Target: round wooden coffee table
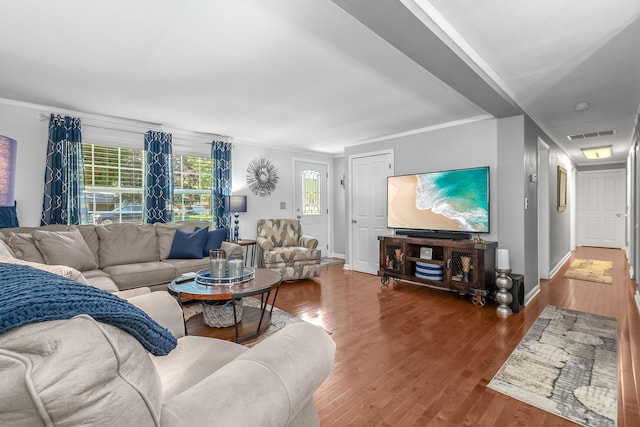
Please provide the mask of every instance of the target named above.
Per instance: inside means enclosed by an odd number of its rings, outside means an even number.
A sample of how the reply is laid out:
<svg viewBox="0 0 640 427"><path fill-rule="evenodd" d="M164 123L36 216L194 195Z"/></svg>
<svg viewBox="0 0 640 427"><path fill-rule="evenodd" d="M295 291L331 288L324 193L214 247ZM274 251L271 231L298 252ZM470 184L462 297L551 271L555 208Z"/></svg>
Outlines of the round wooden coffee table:
<svg viewBox="0 0 640 427"><path fill-rule="evenodd" d="M185 328L189 334L223 339L238 342L238 343L254 339L267 329L271 323L271 310L266 309L273 288L277 289L270 304L273 309L277 295L279 285L281 281L281 274L275 270L256 268L254 279L228 285L202 285L193 280L180 283L173 281L168 285L168 291L176 297L182 307L182 300L219 301L225 301L260 295L260 308L244 306L241 321L231 326L223 328L208 327L204 322L202 313L197 314L185 322Z"/></svg>

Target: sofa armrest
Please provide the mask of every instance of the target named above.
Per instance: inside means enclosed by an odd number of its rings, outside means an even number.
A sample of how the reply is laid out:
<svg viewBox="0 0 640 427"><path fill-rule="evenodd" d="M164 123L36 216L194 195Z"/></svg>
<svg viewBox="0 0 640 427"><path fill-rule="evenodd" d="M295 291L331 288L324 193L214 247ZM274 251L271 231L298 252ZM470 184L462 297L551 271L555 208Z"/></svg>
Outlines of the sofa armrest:
<svg viewBox="0 0 640 427"><path fill-rule="evenodd" d="M315 238L311 236L306 235L302 235L299 239L299 246L304 247L308 249L316 249L318 245L318 240Z"/></svg>
<svg viewBox="0 0 640 427"><path fill-rule="evenodd" d="M135 296L128 299L128 301L145 312L154 320L159 324L168 330L177 338L185 336L185 327L183 311L175 298L165 291L157 291Z"/></svg>
<svg viewBox="0 0 640 427"><path fill-rule="evenodd" d="M161 425L189 425L232 426L237 427L261 425L286 426L313 397L314 393L326 378L331 374L335 355L335 343L322 328L303 322L289 325L249 350L184 392L163 403ZM216 396L203 405L202 396Z"/></svg>
<svg viewBox="0 0 640 427"><path fill-rule="evenodd" d="M256 241L259 247L264 251L269 251L273 249L274 245L272 241L271 240L264 237L258 236L260 237L257 237Z"/></svg>
<svg viewBox="0 0 640 427"><path fill-rule="evenodd" d="M233 242L227 241L223 241L221 245L221 249L223 249L228 259L230 255L235 254L240 255L244 257L244 248L238 244Z"/></svg>

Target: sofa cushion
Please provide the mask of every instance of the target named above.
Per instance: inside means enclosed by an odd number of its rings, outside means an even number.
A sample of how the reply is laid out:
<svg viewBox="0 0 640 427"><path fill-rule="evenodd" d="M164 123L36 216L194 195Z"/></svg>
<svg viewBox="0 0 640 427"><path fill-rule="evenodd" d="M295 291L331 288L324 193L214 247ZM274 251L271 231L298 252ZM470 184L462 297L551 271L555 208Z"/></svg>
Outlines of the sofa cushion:
<svg viewBox="0 0 640 427"><path fill-rule="evenodd" d="M14 253L17 258L28 261L40 263L46 263L42 255L36 246L33 237L27 233L17 233L11 232L8 236L7 243Z"/></svg>
<svg viewBox="0 0 640 427"><path fill-rule="evenodd" d="M27 325L13 330L0 336L0 364L2 368L3 386L0 390L0 425L27 425L31 426L60 425L78 426L83 425L115 425L158 426L162 401L161 381L147 352L134 337L114 326L98 323L89 316L81 315L68 320L51 321Z"/></svg>
<svg viewBox="0 0 640 427"><path fill-rule="evenodd" d="M176 270L174 266L168 263L156 261L158 262L147 262L128 264L115 265L103 268L103 269L117 285L120 290L124 290L144 286L152 286L160 284L168 283L177 277Z"/></svg>
<svg viewBox="0 0 640 427"><path fill-rule="evenodd" d="M78 225L72 226L79 230L83 238L90 249L96 261L99 259L99 240L96 229L96 226L91 224L86 224L82 225Z"/></svg>
<svg viewBox="0 0 640 427"><path fill-rule="evenodd" d="M179 224L175 223L155 223L154 226L156 230L156 234L158 239L159 259L162 260L166 259L169 255L172 245L175 233L178 228L181 228Z"/></svg>
<svg viewBox="0 0 640 427"><path fill-rule="evenodd" d="M178 229L175 232L171 250L167 259L199 259L203 257L203 249L208 237L208 229L202 228L191 233Z"/></svg>
<svg viewBox="0 0 640 427"><path fill-rule="evenodd" d="M166 259L161 262L165 263L170 264L174 266L176 270L176 277L188 272L196 272L200 270L208 269L210 265L208 257L207 258L191 259Z"/></svg>
<svg viewBox="0 0 640 427"><path fill-rule="evenodd" d="M108 225L99 225L95 227L100 240L99 255L99 262L100 268L125 264L159 261L158 244L158 240L154 226L151 224L112 224Z"/></svg>
<svg viewBox="0 0 640 427"><path fill-rule="evenodd" d="M207 258L209 255L209 251L215 249L221 249L222 243L226 238L229 232L229 228L217 228L219 229L209 230L208 233L208 237L206 242L204 246L202 256Z"/></svg>
<svg viewBox="0 0 640 427"><path fill-rule="evenodd" d="M164 392L163 398L165 401L181 393L196 384L248 350L247 347L227 341L197 336L186 336L180 338L178 346L168 356L156 357L151 357L161 379Z"/></svg>
<svg viewBox="0 0 640 427"><path fill-rule="evenodd" d="M11 249L4 240L4 239L0 238L0 257L11 258L15 258L15 255Z"/></svg>
<svg viewBox="0 0 640 427"><path fill-rule="evenodd" d="M36 230L31 234L37 247L47 264L60 264L67 265L81 271L96 269L98 265L89 247L78 229L72 229L68 231L52 231Z"/></svg>
<svg viewBox="0 0 640 427"><path fill-rule="evenodd" d="M70 279L78 283L88 285L89 283L81 272L71 267L64 265L52 265L27 261L22 260L12 257L4 257L0 256L0 263L19 265L27 265L41 270L50 272Z"/></svg>
<svg viewBox="0 0 640 427"><path fill-rule="evenodd" d="M108 292L116 292L120 290L114 281L113 281L107 273L102 270L96 269L82 272L82 274L88 283L93 286Z"/></svg>

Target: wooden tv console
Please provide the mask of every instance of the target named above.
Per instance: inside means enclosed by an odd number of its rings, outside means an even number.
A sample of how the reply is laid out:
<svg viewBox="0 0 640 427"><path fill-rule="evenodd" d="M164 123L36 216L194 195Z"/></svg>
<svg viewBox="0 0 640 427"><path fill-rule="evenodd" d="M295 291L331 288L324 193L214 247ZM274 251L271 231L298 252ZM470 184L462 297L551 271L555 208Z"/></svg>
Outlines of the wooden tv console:
<svg viewBox="0 0 640 427"><path fill-rule="evenodd" d="M475 306L485 306L487 296L491 295L495 288L495 254L498 242L489 242L477 243L471 240L457 240L411 237L389 236L377 236L380 243L380 260L378 274L381 278L382 286L387 287L390 279L394 280L393 287L397 287L401 279L420 285L456 292L460 295L472 295L472 301ZM423 271L435 271L436 277L441 266L442 279L425 278Z"/></svg>

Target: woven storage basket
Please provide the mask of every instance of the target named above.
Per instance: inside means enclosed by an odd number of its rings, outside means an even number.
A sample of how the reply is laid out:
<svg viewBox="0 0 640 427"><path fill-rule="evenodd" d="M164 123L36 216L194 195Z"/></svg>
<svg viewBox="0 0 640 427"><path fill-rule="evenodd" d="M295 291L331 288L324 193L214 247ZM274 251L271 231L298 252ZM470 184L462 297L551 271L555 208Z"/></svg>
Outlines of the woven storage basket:
<svg viewBox="0 0 640 427"><path fill-rule="evenodd" d="M221 328L231 326L235 324L234 319L233 306L233 302L235 302L237 322L240 322L242 318L243 306L242 298L237 300L221 301L203 301L203 319L205 324L211 327Z"/></svg>

